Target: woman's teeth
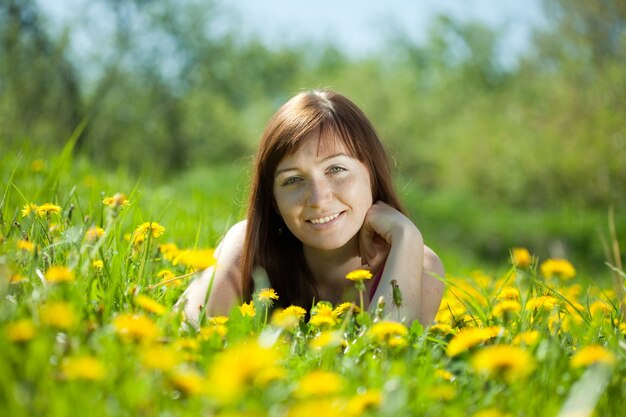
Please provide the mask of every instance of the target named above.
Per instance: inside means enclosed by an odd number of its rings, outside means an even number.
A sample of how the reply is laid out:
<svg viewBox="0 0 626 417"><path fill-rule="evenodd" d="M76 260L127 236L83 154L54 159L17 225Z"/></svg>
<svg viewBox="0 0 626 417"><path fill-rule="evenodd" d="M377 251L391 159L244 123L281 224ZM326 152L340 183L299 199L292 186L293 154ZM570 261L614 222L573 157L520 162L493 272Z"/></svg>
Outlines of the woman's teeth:
<svg viewBox="0 0 626 417"><path fill-rule="evenodd" d="M341 214L339 213L333 215L324 217L322 218L308 220L313 224L323 224L331 221L338 217Z"/></svg>

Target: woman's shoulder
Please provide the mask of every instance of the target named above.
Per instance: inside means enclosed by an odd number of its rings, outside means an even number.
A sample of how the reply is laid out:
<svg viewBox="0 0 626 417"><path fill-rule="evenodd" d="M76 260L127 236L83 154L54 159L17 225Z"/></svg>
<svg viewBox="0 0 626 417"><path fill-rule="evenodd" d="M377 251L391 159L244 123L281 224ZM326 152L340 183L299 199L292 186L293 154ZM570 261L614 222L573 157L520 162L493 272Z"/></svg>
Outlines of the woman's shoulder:
<svg viewBox="0 0 626 417"><path fill-rule="evenodd" d="M242 220L234 225L226 232L218 246L215 253L216 258L228 259L236 259L240 257L243 251L247 222L246 220Z"/></svg>
<svg viewBox="0 0 626 417"><path fill-rule="evenodd" d="M424 245L424 253L423 264L425 269L436 276L443 277L445 274L444 266L439 256L428 246Z"/></svg>

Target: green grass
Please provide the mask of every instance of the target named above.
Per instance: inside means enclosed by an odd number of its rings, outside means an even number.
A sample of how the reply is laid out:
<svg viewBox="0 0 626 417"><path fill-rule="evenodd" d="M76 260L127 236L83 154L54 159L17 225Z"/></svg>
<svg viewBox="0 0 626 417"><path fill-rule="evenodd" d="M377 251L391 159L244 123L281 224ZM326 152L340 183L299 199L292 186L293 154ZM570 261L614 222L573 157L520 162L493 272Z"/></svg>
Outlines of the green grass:
<svg viewBox="0 0 626 417"><path fill-rule="evenodd" d="M314 413L328 416L419 415L565 415L569 409L606 416L619 416L626 398L625 323L620 307L623 278L614 287L607 278L590 277L580 272L572 279L539 268L545 257L512 269L508 249L502 251L498 262L486 263L472 253L474 241L463 236L472 221L486 234L506 227L506 211L500 218L481 218L481 210L448 197L405 195L432 246L454 262L447 263L447 292L435 326L424 328L417 323L392 324L386 316L395 317L393 305L373 314L350 312L333 317L333 306L321 303L314 308L309 319L292 314L293 327L273 316L262 299L255 297L255 317L244 316L236 307L228 318L203 318L199 333L181 326L183 317L172 308L190 278L181 278L179 287L159 284L161 270L183 277L211 259L201 250L214 247L225 229L243 216L247 176L240 164L203 168L156 184L129 175L127 171L107 172L66 152L33 165L37 151L20 155L8 153L3 156L0 244L0 404L9 416L64 416L83 409L95 416L245 415L302 416ZM24 204L57 204L59 213L22 216ZM144 222L156 222L165 228L163 235L147 233L142 243L135 239ZM115 208L103 204L103 198L119 192L127 194L131 205ZM447 240L461 240L464 252L445 249ZM530 215L533 227L548 227L546 217ZM67 280L55 283L51 272L54 265ZM426 226L430 222L435 225L461 224L458 234L445 237L455 226ZM96 225L105 233L95 240L87 237ZM175 244L177 249L161 250L164 243ZM102 269L94 267L94 260L102 260ZM484 333L472 339L472 332Z"/></svg>

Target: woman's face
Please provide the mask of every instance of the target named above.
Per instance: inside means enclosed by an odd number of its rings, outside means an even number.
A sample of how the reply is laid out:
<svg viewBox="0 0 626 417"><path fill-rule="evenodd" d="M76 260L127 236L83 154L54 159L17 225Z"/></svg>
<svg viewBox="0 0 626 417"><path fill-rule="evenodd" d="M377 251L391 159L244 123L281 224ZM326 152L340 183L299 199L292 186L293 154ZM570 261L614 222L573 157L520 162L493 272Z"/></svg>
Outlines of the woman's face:
<svg viewBox="0 0 626 417"><path fill-rule="evenodd" d="M348 155L348 151L340 140L322 140L324 146L320 146L319 133L316 129L305 137L302 145L295 153L285 156L278 165L275 173L273 191L278 210L289 230L308 248L322 250L332 250L342 247L357 235L364 221L366 213L373 203L370 176L367 168L362 162Z"/></svg>

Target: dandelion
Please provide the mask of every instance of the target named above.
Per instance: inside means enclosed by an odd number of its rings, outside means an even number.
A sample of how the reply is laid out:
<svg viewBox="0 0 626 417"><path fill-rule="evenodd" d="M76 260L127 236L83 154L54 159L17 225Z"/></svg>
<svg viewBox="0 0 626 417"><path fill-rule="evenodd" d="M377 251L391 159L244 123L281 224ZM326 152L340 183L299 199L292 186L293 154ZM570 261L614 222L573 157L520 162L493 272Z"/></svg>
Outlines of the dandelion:
<svg viewBox="0 0 626 417"><path fill-rule="evenodd" d="M257 295L258 300L262 303L262 304L271 306L273 304L273 300L278 300L279 297L273 288L266 288L265 289L261 289Z"/></svg>
<svg viewBox="0 0 626 417"><path fill-rule="evenodd" d="M552 296L539 296L534 298L529 299L526 304L525 309L530 311L541 310L549 311L555 308L558 304L558 299Z"/></svg>
<svg viewBox="0 0 626 417"><path fill-rule="evenodd" d="M508 413L502 412L495 408L490 408L486 409L480 410L479 411L475 413L473 417L512 417L512 415Z"/></svg>
<svg viewBox="0 0 626 417"><path fill-rule="evenodd" d="M501 288L496 297L497 300L506 300L519 301L520 299L519 291L517 288L510 286L506 286L502 288Z"/></svg>
<svg viewBox="0 0 626 417"><path fill-rule="evenodd" d="M407 327L400 323L391 321L380 321L376 323L369 329L368 334L380 344L382 345L395 346L406 346L406 336L408 335L408 331Z"/></svg>
<svg viewBox="0 0 626 417"><path fill-rule="evenodd" d="M51 266L45 273L45 278L49 283L70 282L74 281L75 277L74 272L64 266Z"/></svg>
<svg viewBox="0 0 626 417"><path fill-rule="evenodd" d="M166 243L158 246L159 251L163 256L163 258L169 261L173 261L178 255L180 251L179 250L176 244L172 243Z"/></svg>
<svg viewBox="0 0 626 417"><path fill-rule="evenodd" d="M147 368L168 372L181 363L181 354L171 347L167 346L153 345L155 346L150 346L142 350L141 357L142 364Z"/></svg>
<svg viewBox="0 0 626 417"><path fill-rule="evenodd" d="M172 264L175 265L181 264L190 268L193 270L203 270L215 264L216 260L214 257L214 249L197 249L195 250L186 250L178 251L172 260Z"/></svg>
<svg viewBox="0 0 626 417"><path fill-rule="evenodd" d="M564 280L571 279L576 275L576 271L572 264L568 261L564 259L549 259L540 264L540 270L543 276L547 278L554 277L558 277Z"/></svg>
<svg viewBox="0 0 626 417"><path fill-rule="evenodd" d="M280 309L275 311L272 316L271 323L276 326L285 329L292 329L296 327L300 322L306 314L306 310L301 307L292 305L284 309Z"/></svg>
<svg viewBox="0 0 626 417"><path fill-rule="evenodd" d="M349 302L344 302L339 305L334 309L332 314L336 318L340 318L344 316L349 310L355 314L357 314L361 312L361 311L360 307L359 307L353 303Z"/></svg>
<svg viewBox="0 0 626 417"><path fill-rule="evenodd" d="M363 293L365 290L365 285L363 281L371 279L372 275L370 271L363 269L358 269L350 272L346 274L345 278L354 282L355 282L355 286L359 293L360 306L362 310L364 305L363 298Z"/></svg>
<svg viewBox="0 0 626 417"><path fill-rule="evenodd" d="M124 341L145 342L150 342L155 340L159 336L160 332L156 324L149 318L142 315L122 314L113 319L113 324L118 334Z"/></svg>
<svg viewBox="0 0 626 417"><path fill-rule="evenodd" d="M584 347L573 355L570 361L570 365L574 368L587 367L594 364L600 363L609 365L613 365L616 361L616 357L612 352L601 346L596 344L592 344Z"/></svg>
<svg viewBox="0 0 626 417"><path fill-rule="evenodd" d="M28 217L31 213L35 214L37 213L38 205L33 203L28 203L30 204L25 204L22 208L21 213L22 217Z"/></svg>
<svg viewBox="0 0 626 417"><path fill-rule="evenodd" d="M446 349L446 354L451 357L456 356L466 351L479 344L494 338L504 331L501 327L493 326L489 327L484 327L468 328L464 329L451 339Z"/></svg>
<svg viewBox="0 0 626 417"><path fill-rule="evenodd" d="M530 252L525 248L516 247L512 249L512 261L515 266L519 268L528 268L532 262L532 258Z"/></svg>
<svg viewBox="0 0 626 417"><path fill-rule="evenodd" d="M157 315L163 315L167 311L166 307L161 304L155 300L145 295L141 294L136 296L134 300L135 304L147 311L153 313Z"/></svg>
<svg viewBox="0 0 626 417"><path fill-rule="evenodd" d="M457 394L457 391L454 385L437 384L429 388L427 393L428 397L434 400L449 401L455 398Z"/></svg>
<svg viewBox="0 0 626 417"><path fill-rule="evenodd" d="M316 327L320 327L325 325L334 326L337 322L337 321L333 313L334 311L331 304L327 302L321 301L312 309L310 319L308 323Z"/></svg>
<svg viewBox="0 0 626 417"><path fill-rule="evenodd" d="M31 242L27 240L18 240L16 245L17 245L18 250L22 250L26 252L32 253L35 249L35 245Z"/></svg>
<svg viewBox="0 0 626 417"><path fill-rule="evenodd" d="M26 280L24 277L19 274L12 274L9 279L9 283L12 284L18 284Z"/></svg>
<svg viewBox="0 0 626 417"><path fill-rule="evenodd" d="M337 347L345 343L345 341L342 337L340 332L334 331L330 331L326 330L321 332L317 335L310 341L309 346L314 349L321 349L329 347Z"/></svg>
<svg viewBox="0 0 626 417"><path fill-rule="evenodd" d="M333 372L318 370L316 370L304 376L299 380L296 395L302 398L313 397L317 398L326 396L339 394L343 389L344 385L343 377Z"/></svg>
<svg viewBox="0 0 626 417"><path fill-rule="evenodd" d="M20 343L29 341L35 337L36 329L31 319L21 319L8 324L5 329L7 338L10 341L16 343Z"/></svg>
<svg viewBox="0 0 626 417"><path fill-rule="evenodd" d="M209 395L222 404L229 404L237 401L252 387L264 381L264 374L269 373L274 374L279 356L275 350L264 348L254 341L248 341L241 344L229 346L229 349L217 354L209 369L206 384L211 387Z"/></svg>
<svg viewBox="0 0 626 417"><path fill-rule="evenodd" d="M93 259L92 265L93 269L98 272L102 271L104 267L104 263L102 260L96 259L94 261Z"/></svg>
<svg viewBox="0 0 626 417"><path fill-rule="evenodd" d="M42 205L41 205L36 208L36 212L37 216L41 217L45 217L51 214L59 214L61 211L61 207L57 205L50 203L46 203Z"/></svg>
<svg viewBox="0 0 626 417"><path fill-rule="evenodd" d="M455 379L455 375L452 373L444 369L438 369L434 371L436 376L449 382L451 382Z"/></svg>
<svg viewBox="0 0 626 417"><path fill-rule="evenodd" d="M429 327L429 330L432 332L443 334L441 335L455 334L456 332L449 324L445 323L437 323Z"/></svg>
<svg viewBox="0 0 626 417"><path fill-rule="evenodd" d="M203 393L206 385L206 380L201 375L194 371L182 370L171 374L169 378L170 382L175 389L186 395L197 395Z"/></svg>
<svg viewBox="0 0 626 417"><path fill-rule="evenodd" d="M589 306L589 310L592 317L597 318L610 317L612 310L611 306L610 306L605 302L601 300L596 300Z"/></svg>
<svg viewBox="0 0 626 417"><path fill-rule="evenodd" d="M130 203L127 198L123 193L116 193L114 196L110 197L105 197L102 202L106 205L113 208L118 208L130 205Z"/></svg>
<svg viewBox="0 0 626 417"><path fill-rule="evenodd" d="M229 318L226 316L214 316L212 317L208 317L207 320L207 324L212 325L224 325L228 322Z"/></svg>
<svg viewBox="0 0 626 417"><path fill-rule="evenodd" d="M518 301L514 300L505 300L500 302L494 306L492 312L492 316L500 319L519 313L521 310L521 305Z"/></svg>
<svg viewBox="0 0 626 417"><path fill-rule="evenodd" d="M53 302L43 305L40 309L40 317L43 324L62 330L69 330L76 324L77 320L76 313L72 307L72 306L64 302Z"/></svg>
<svg viewBox="0 0 626 417"><path fill-rule="evenodd" d="M239 306L238 308L240 312L243 317L255 317L256 313L256 310L253 302L247 302L249 303L244 303Z"/></svg>
<svg viewBox="0 0 626 417"><path fill-rule="evenodd" d="M365 392L354 396L347 402L346 411L349 416L360 416L369 411L374 411L378 409L382 403L383 398L382 393L378 390L369 390Z"/></svg>
<svg viewBox="0 0 626 417"><path fill-rule="evenodd" d="M517 346L505 345L495 345L486 347L474 354L470 362L472 367L479 373L489 376L502 376L509 382L527 377L535 368L535 362L531 354L526 350Z"/></svg>
<svg viewBox="0 0 626 417"><path fill-rule="evenodd" d="M86 231L85 237L85 241L90 242L94 242L105 234L105 233L104 229L98 226L94 226L90 228Z"/></svg>
<svg viewBox="0 0 626 417"><path fill-rule="evenodd" d="M539 339L539 332L535 330L530 330L517 334L512 342L515 345L521 345L532 346L536 344Z"/></svg>
<svg viewBox="0 0 626 417"><path fill-rule="evenodd" d="M68 380L78 380L95 381L102 380L106 374L105 368L102 362L92 356L79 356L67 358L62 362L61 371L64 378Z"/></svg>
<svg viewBox="0 0 626 417"><path fill-rule="evenodd" d="M156 222L144 222L136 228L133 234L133 243L137 245L141 243L146 238L150 236L153 238L159 238L165 232L165 228Z"/></svg>

